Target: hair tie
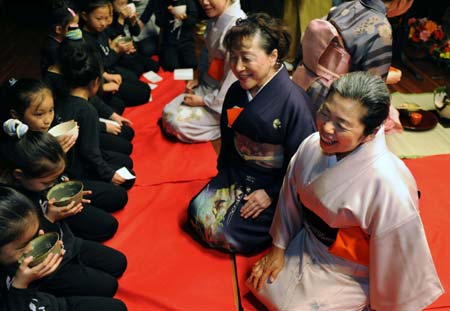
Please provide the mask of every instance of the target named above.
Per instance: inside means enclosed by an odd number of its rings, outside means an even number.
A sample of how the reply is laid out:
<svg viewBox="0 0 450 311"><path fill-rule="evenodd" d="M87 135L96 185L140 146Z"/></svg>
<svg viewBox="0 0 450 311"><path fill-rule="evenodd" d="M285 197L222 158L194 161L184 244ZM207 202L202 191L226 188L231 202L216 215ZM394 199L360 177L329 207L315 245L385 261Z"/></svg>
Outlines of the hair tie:
<svg viewBox="0 0 450 311"><path fill-rule="evenodd" d="M14 78L10 78L8 81L10 87L12 87L18 80Z"/></svg>
<svg viewBox="0 0 450 311"><path fill-rule="evenodd" d="M69 7L67 7L67 9L72 16L75 17L76 15L75 11Z"/></svg>
<svg viewBox="0 0 450 311"><path fill-rule="evenodd" d="M21 139L27 132L29 128L28 126L17 119L9 119L3 123L3 129L6 134L10 136L15 136L19 139Z"/></svg>

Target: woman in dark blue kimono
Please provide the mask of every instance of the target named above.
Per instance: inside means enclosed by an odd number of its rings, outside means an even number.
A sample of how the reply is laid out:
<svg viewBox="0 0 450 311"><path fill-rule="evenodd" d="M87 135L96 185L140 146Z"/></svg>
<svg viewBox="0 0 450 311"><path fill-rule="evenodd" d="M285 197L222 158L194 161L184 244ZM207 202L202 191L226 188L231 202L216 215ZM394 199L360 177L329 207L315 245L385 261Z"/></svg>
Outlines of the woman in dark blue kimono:
<svg viewBox="0 0 450 311"><path fill-rule="evenodd" d="M312 113L312 105L307 95L290 80L287 70L281 64L288 52L290 36L279 21L264 13L258 13L238 22L225 36L224 43L230 54L230 63L231 69L238 79L230 88L226 95L221 117L221 128L222 146L218 161L218 175L211 180L191 202L188 211L189 221L199 238L212 247L234 252L251 253L258 251L269 245L271 241L268 231L271 224L279 192L286 169L291 158L304 138L315 131Z"/></svg>

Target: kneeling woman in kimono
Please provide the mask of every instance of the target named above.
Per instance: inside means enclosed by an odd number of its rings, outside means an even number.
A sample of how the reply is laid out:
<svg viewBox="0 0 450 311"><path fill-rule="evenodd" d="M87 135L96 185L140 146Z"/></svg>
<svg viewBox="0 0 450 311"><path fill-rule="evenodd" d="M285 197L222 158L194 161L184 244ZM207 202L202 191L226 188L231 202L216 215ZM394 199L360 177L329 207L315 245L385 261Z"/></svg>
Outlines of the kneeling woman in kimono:
<svg viewBox="0 0 450 311"><path fill-rule="evenodd" d="M188 211L189 220L202 240L211 246L237 252L250 253L268 246L271 240L268 230L272 221L278 195L289 160L303 140L315 131L310 102L306 94L290 80L287 70L281 64L288 52L290 36L278 20L273 19L269 15L261 13L240 21L227 33L224 43L230 54L231 69L238 79L230 88L225 98L221 119L222 146L218 161L219 172L191 202Z"/></svg>
<svg viewBox="0 0 450 311"><path fill-rule="evenodd" d="M270 232L273 238L273 249L254 265L248 281L262 300L280 310L377 310L402 311L422 310L443 293L432 259L418 210L418 194L415 180L403 162L390 152L385 143L383 123L389 113L390 93L382 80L368 73L354 72L344 76L333 83L329 95L318 111L316 124L319 130L304 141L292 159L286 175Z"/></svg>
<svg viewBox="0 0 450 311"><path fill-rule="evenodd" d="M200 80L190 80L186 86L187 93L180 94L164 107L162 118L162 128L165 133L187 143L203 142L218 139L220 135L220 116L225 95L231 84L237 80L230 70L223 43L223 39L226 33L235 23L237 19L245 17L245 13L241 9L239 0L200 0L199 2L209 19L206 30L205 45L200 56L199 72Z"/></svg>

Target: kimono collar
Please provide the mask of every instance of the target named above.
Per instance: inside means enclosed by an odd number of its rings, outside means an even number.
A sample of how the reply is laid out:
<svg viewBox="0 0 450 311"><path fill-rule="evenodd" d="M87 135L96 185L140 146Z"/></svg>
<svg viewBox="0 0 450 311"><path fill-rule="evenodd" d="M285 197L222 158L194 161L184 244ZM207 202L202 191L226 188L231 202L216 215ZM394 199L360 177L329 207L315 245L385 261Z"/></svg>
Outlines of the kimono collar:
<svg viewBox="0 0 450 311"><path fill-rule="evenodd" d="M316 160L317 165L322 167L322 172L314 176L311 175L302 181L299 191L301 199L305 206L326 206L327 208L315 209L315 212L330 225L338 227L343 224L336 223L334 217L330 211L337 213L345 197L349 185L358 182L358 179L367 174L367 168L372 167L377 161L385 156L390 154L385 141L384 129L380 129L373 140L361 145L346 157L337 162L335 155L329 156L322 154L321 156L316 153L320 152L317 148L315 152L318 156ZM319 138L316 131L316 143L319 144Z"/></svg>
<svg viewBox="0 0 450 311"><path fill-rule="evenodd" d="M362 144L344 158L339 161L335 161L336 155L324 156L329 159L328 163L334 163L333 167L330 167L320 175L318 177L313 183L325 184L329 186L319 187L326 191L343 184L348 181L349 177L348 172L355 172L355 170L361 173L375 161L380 157L390 152L386 144L384 131L384 127L381 127L375 137L370 141ZM353 175L354 178L360 173Z"/></svg>
<svg viewBox="0 0 450 311"><path fill-rule="evenodd" d="M360 2L363 6L381 13L384 15L388 14L387 13L386 7L384 3L380 0L360 0Z"/></svg>
<svg viewBox="0 0 450 311"><path fill-rule="evenodd" d="M278 70L264 83L255 95L256 96L271 80L283 69L284 65L282 64ZM246 91L247 97L249 102L254 98L249 90Z"/></svg>

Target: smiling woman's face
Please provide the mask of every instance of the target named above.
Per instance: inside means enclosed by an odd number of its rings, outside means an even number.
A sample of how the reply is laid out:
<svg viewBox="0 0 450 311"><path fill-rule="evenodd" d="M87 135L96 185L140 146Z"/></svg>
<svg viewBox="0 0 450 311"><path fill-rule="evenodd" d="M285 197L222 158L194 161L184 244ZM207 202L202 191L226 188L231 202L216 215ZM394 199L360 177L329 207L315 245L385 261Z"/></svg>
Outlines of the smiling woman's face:
<svg viewBox="0 0 450 311"><path fill-rule="evenodd" d="M373 135L365 136L364 132L365 127L361 120L367 113L367 109L359 103L336 93L330 97L322 104L317 113L316 119L316 123L320 136L320 146L324 153L329 154L335 154L340 159L344 157L363 143L372 139Z"/></svg>

